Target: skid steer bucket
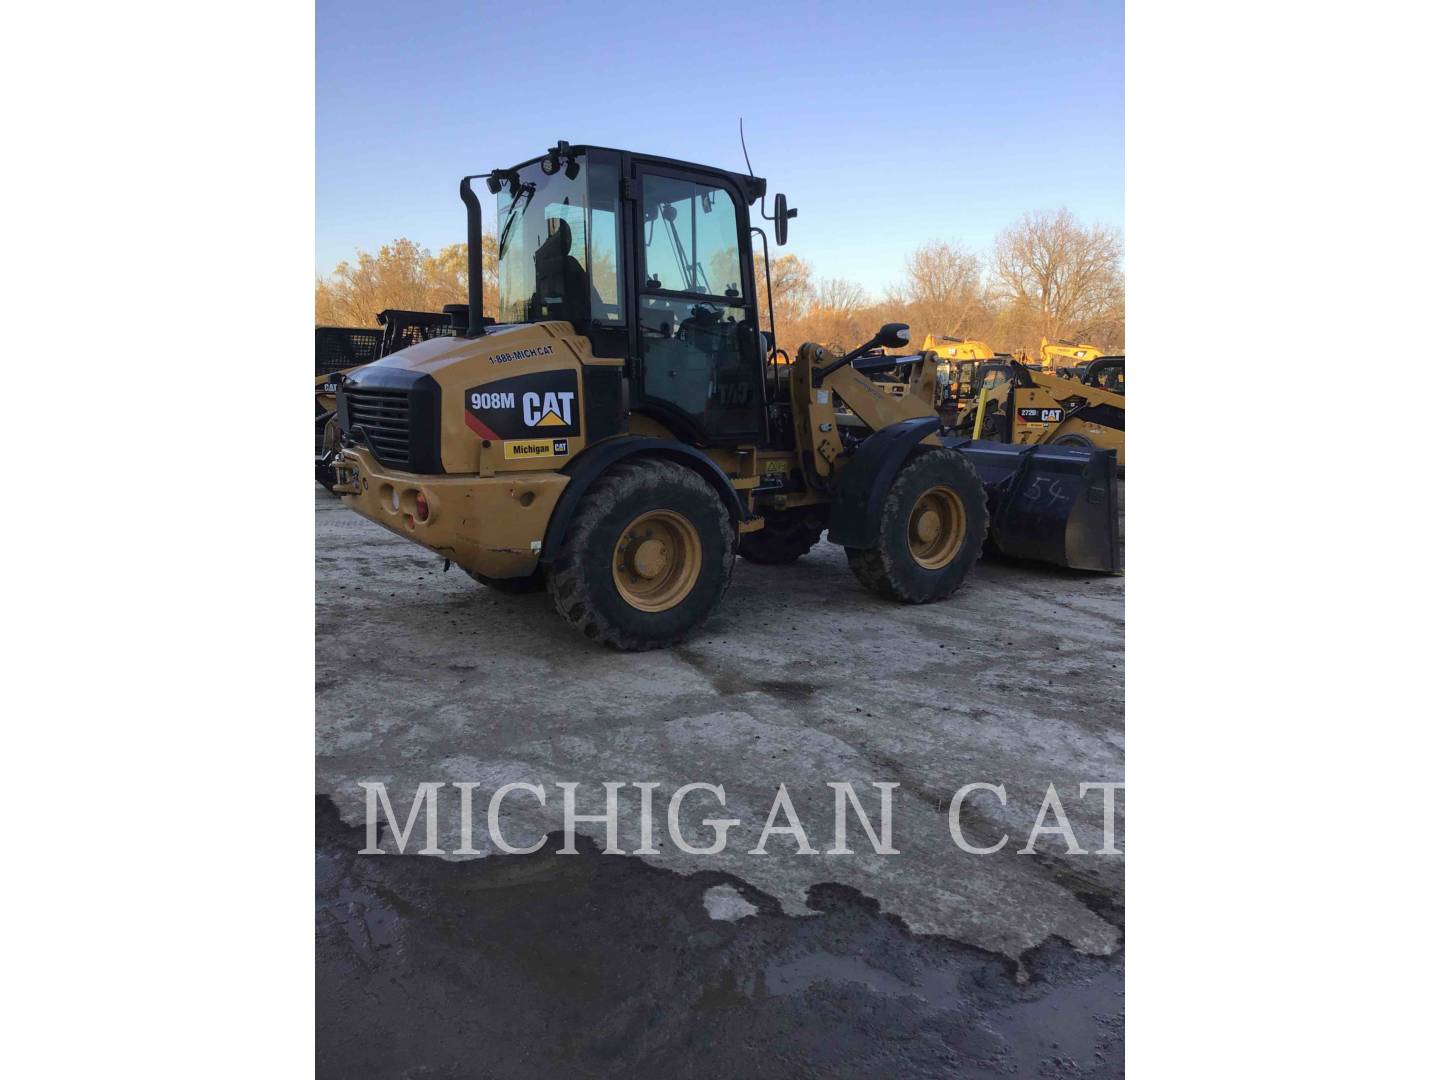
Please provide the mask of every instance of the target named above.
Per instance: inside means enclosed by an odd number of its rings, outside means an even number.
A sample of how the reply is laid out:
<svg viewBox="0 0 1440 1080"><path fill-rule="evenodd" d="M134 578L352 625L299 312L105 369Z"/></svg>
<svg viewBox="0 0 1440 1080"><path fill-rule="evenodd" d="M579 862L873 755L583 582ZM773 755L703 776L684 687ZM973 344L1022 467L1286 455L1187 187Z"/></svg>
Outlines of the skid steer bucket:
<svg viewBox="0 0 1440 1080"><path fill-rule="evenodd" d="M962 438L946 438L941 441L964 454L979 474L989 497L990 526L989 541L1003 555L1085 570L1109 572L1120 571L1119 500L1115 451L1010 444Z"/></svg>

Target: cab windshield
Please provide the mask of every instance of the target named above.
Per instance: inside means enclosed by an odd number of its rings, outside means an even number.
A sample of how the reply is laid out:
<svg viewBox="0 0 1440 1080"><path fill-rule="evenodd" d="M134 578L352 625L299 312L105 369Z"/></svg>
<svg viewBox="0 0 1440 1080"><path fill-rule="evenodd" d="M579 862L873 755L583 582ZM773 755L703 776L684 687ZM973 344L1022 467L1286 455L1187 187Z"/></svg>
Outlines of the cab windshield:
<svg viewBox="0 0 1440 1080"><path fill-rule="evenodd" d="M517 323L565 319L583 334L595 323L617 325L622 321L617 262L618 225L613 198L618 185L610 165L589 166L582 154L549 176L538 163L517 169L518 184L507 184L499 194L498 233L499 323ZM609 193L591 198L591 185L608 183Z"/></svg>

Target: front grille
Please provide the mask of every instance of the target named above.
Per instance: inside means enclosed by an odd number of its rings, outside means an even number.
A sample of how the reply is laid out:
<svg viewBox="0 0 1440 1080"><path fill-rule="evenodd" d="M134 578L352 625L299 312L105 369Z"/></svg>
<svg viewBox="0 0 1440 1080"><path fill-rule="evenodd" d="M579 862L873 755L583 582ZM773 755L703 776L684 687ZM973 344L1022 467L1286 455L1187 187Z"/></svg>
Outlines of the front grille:
<svg viewBox="0 0 1440 1080"><path fill-rule="evenodd" d="M356 444L370 447L383 464L409 469L411 462L410 453L411 431L409 394L406 390L356 387L343 387L345 430ZM356 428L363 428L366 438L357 433Z"/></svg>

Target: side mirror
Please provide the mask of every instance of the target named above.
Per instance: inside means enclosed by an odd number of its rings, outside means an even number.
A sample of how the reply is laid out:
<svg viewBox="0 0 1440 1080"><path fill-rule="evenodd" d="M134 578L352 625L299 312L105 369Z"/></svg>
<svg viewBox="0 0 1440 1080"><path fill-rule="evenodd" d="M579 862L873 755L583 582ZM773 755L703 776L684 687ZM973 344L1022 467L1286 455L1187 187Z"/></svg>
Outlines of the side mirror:
<svg viewBox="0 0 1440 1080"><path fill-rule="evenodd" d="M777 246L783 246L787 243L788 235L788 221L798 215L798 210L788 208L786 196L782 193L777 193L774 197L774 227Z"/></svg>
<svg viewBox="0 0 1440 1080"><path fill-rule="evenodd" d="M910 343L910 329L907 323L891 323L883 325L875 337L875 342L883 348L902 348Z"/></svg>

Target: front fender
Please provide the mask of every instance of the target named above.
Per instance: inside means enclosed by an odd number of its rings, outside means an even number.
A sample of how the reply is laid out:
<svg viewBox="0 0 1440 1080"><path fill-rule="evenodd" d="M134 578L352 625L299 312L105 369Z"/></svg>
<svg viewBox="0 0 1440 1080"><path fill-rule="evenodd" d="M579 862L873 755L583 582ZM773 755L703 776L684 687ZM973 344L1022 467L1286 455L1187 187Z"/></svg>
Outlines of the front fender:
<svg viewBox="0 0 1440 1080"><path fill-rule="evenodd" d="M830 510L829 537L831 542L847 547L866 549L875 547L878 542L881 515L885 499L896 476L919 444L939 429L938 415L903 420L877 431L863 442L841 472Z"/></svg>

